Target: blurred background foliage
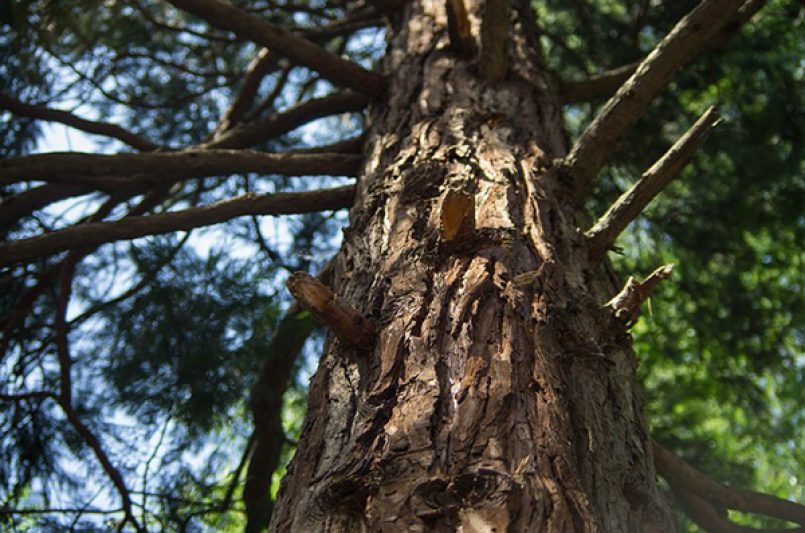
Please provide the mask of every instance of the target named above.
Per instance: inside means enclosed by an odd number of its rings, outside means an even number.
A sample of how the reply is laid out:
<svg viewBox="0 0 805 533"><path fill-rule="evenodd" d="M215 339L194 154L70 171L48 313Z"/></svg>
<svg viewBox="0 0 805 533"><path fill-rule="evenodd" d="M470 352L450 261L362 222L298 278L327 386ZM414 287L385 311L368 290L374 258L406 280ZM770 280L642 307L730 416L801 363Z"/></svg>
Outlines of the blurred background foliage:
<svg viewBox="0 0 805 533"><path fill-rule="evenodd" d="M620 274L643 277L661 264L675 263L673 278L661 285L633 333L653 434L660 441L717 480L805 502L805 297L805 162L805 39L803 7L797 0L772 0L736 38L683 71L629 136L590 200L590 212L600 215L709 105L717 105L725 119L682 175L618 241L623 253L611 257ZM101 439L128 482L139 510L151 526L169 530L240 531L244 523L240 493L251 431L250 390L270 352L270 340L289 302L283 285L289 270L318 271L338 248L345 215L323 213L274 220L242 219L208 229L108 245L79 263L70 313L76 410ZM20 0L0 3L0 91L26 102L73 110L87 118L117 122L161 144L177 147L204 141L239 90L245 68L258 49L156 0L62 2L54 0ZM84 512L0 516L0 527L18 531L103 527L113 518L86 512L115 506L116 497L99 466L57 408L43 400L4 402L0 414L0 508L84 508ZM690 0L586 1L534 0L548 67L563 79L580 79L642 58L696 2ZM58 378L52 324L56 287L44 294L6 341L9 355L0 368L0 390L57 388ZM281 191L319 188L338 179L243 175L187 181L163 210L207 203L247 191ZM362 3L313 0L298 3L237 0L237 4L287 27L306 28L324 25L362 7ZM285 67L266 77L258 91L260 117L333 89L307 69ZM307 382L324 338L319 331L307 343L283 400L284 462L289 459L304 416ZM44 129L35 122L0 111L0 158L50 149ZM106 199L89 194L57 204L10 229L9 238L30 235L75 221ZM323 144L360 133L360 116L326 118L262 147L272 149ZM55 262L51 259L0 272L0 316L6 325L23 295ZM383 51L383 29L371 26L324 42L328 48L369 66ZM569 106L565 114L571 139L582 131L602 102ZM93 138L104 151L126 151L117 142ZM748 525L775 526L754 516L740 518ZM0 199L25 187L0 187ZM272 101L273 90L284 77L289 80ZM130 198L117 208L122 213L139 199ZM274 473L274 492L284 469Z"/></svg>

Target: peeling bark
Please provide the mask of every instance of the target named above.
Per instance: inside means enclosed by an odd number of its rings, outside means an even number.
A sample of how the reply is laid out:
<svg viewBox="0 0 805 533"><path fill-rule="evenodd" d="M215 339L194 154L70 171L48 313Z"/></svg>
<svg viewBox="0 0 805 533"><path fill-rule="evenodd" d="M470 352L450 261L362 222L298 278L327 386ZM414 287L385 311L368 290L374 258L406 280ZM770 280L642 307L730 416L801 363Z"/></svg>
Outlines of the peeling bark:
<svg viewBox="0 0 805 533"><path fill-rule="evenodd" d="M371 107L365 164L334 275L335 297L377 325L377 339L370 353L362 353L333 337L328 343L310 387L308 412L299 447L281 487L272 521L271 531L517 531L674 531L668 507L657 488L642 400L635 378L636 359L623 328L612 328L611 311L603 306L619 289L605 266L590 260L571 189L552 162L567 152L557 91L540 65L536 41L519 22L511 28L508 77L489 85L479 76L476 64L450 49L444 3L424 1L407 6L401 29L392 37L384 69L391 77L386 101ZM454 214L445 217L445 203L469 195ZM462 238L446 240L445 224L456 227ZM476 19L481 6L468 4L468 10ZM474 217L466 216L466 205L474 205Z"/></svg>

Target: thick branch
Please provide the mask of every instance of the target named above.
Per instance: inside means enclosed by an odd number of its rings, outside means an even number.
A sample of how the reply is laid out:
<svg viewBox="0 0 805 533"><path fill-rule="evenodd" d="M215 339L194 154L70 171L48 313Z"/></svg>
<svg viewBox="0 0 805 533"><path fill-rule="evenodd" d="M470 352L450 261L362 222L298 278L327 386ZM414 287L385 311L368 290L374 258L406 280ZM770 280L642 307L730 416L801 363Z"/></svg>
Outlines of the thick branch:
<svg viewBox="0 0 805 533"><path fill-rule="evenodd" d="M566 168L575 182L575 195L578 200L588 193L597 174L609 158L623 136L643 114L653 99L671 80L677 71L705 49L713 37L731 21L743 4L743 0L704 0L700 5L682 19L651 53L641 63L635 72L608 102L578 140L565 160Z"/></svg>
<svg viewBox="0 0 805 533"><path fill-rule="evenodd" d="M283 112L254 122L244 123L225 133L218 138L202 146L209 149L238 148L244 148L262 143L280 136L316 119L336 114L361 111L368 105L368 99L362 95L349 91L344 91L302 103Z"/></svg>
<svg viewBox="0 0 805 533"><path fill-rule="evenodd" d="M249 464L243 494L247 517L247 532L256 532L263 531L267 528L272 508L270 494L272 474L278 468L285 437L281 420L283 398L292 374L296 360L315 325L307 313L302 313L302 308L295 304L288 312L276 328L266 353L266 359L259 373L258 378L252 389L250 402L255 428L255 445Z"/></svg>
<svg viewBox="0 0 805 533"><path fill-rule="evenodd" d="M108 178L141 174L146 174L145 178L136 178L137 183L167 183L187 178L252 172L264 174L305 175L356 176L362 157L352 154L300 154L266 153L250 150L187 150L179 152L162 152L143 154L116 154L112 155L69 152L61 152L32 155L0 161L0 185L9 184L25 180L31 180L66 183L73 185L95 184L95 178L103 178L104 182L115 186L117 180Z"/></svg>
<svg viewBox="0 0 805 533"><path fill-rule="evenodd" d="M140 216L113 221L83 224L31 238L0 244L0 267L34 259L78 247L92 246L112 242L212 225L244 215L269 215L302 213L345 208L351 205L354 195L355 187L351 185L332 189L302 192L267 194L248 194L201 207L149 216Z"/></svg>
<svg viewBox="0 0 805 533"><path fill-rule="evenodd" d="M586 234L591 258L596 259L602 256L631 221L638 216L657 194L665 188L685 167L713 129L720 123L720 116L716 108L710 107L666 153L642 175L640 179L616 201Z"/></svg>
<svg viewBox="0 0 805 533"><path fill-rule="evenodd" d="M371 322L364 318L355 310L338 302L330 289L317 279L303 272L297 272L290 277L286 285L302 307L311 312L315 318L325 325L344 343L354 348L369 349L373 343L375 335L375 329Z"/></svg>
<svg viewBox="0 0 805 533"><path fill-rule="evenodd" d="M510 35L510 0L486 0L484 4L483 20L481 30L481 46L479 60L479 69L482 77L488 81L493 82L502 79L508 71L507 45Z"/></svg>
<svg viewBox="0 0 805 533"><path fill-rule="evenodd" d="M182 9L206 20L213 26L232 31L241 38L247 39L280 53L297 63L308 67L318 72L338 86L350 88L371 96L377 96L383 91L384 81L382 77L327 51L301 36L291 33L231 4L218 0L170 0L171 3Z"/></svg>
<svg viewBox="0 0 805 533"><path fill-rule="evenodd" d="M771 517L789 521L805 526L805 506L769 495L751 491L729 488L712 480L681 459L677 457L657 442L653 442L653 449L657 471L669 484L674 489L678 488L691 493L711 503L727 508L744 512L761 514Z"/></svg>
<svg viewBox="0 0 805 533"><path fill-rule="evenodd" d="M53 109L43 106L26 104L10 96L0 93L0 109L6 109L19 116L61 123L74 128L90 133L115 138L132 147L142 151L152 151L158 149L158 145L117 125L87 120L66 111Z"/></svg>

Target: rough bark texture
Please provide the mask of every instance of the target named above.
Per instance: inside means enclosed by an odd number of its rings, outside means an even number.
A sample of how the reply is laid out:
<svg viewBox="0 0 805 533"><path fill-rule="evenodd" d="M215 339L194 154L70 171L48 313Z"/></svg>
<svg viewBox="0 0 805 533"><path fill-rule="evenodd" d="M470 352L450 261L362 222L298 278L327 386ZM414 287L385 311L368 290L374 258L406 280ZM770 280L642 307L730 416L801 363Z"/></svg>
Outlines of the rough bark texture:
<svg viewBox="0 0 805 533"><path fill-rule="evenodd" d="M534 38L518 23L511 28L508 77L491 85L481 80L473 61L460 58L449 48L444 1L411 3L390 43L384 70L392 77L388 96L372 108L364 169L342 251L335 261L335 296L378 325L374 345L360 351L331 338L311 385L308 415L296 455L281 488L270 530L279 532L312 531L665 531L675 529L656 484L642 401L634 376L636 363L628 335L604 305L618 291L605 266L591 263L576 220L582 218L551 161L567 152L557 94L540 67ZM475 36L479 35L478 4L467 5ZM474 217L442 212L457 205L474 207ZM455 203L456 191L470 194L475 201ZM469 232L448 225L470 223Z"/></svg>

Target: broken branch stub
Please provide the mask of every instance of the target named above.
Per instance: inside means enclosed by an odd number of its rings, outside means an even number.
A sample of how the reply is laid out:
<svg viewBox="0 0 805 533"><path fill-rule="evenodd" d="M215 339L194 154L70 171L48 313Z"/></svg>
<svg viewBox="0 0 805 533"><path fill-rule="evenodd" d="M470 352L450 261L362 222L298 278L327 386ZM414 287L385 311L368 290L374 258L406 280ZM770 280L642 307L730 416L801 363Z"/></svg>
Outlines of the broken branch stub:
<svg viewBox="0 0 805 533"><path fill-rule="evenodd" d="M363 317L354 309L338 302L331 290L316 278L304 272L296 272L287 280L287 287L303 308L307 310L319 321L329 328L336 336L340 340L351 347L364 350L370 349L376 334L375 328L371 321Z"/></svg>
<svg viewBox="0 0 805 533"><path fill-rule="evenodd" d="M634 323L640 315L642 303L649 298L655 289L659 282L669 277L674 267L673 263L658 268L653 272L642 282L637 282L633 277L629 277L623 289L605 305L613 310L614 317L619 320L629 325Z"/></svg>

